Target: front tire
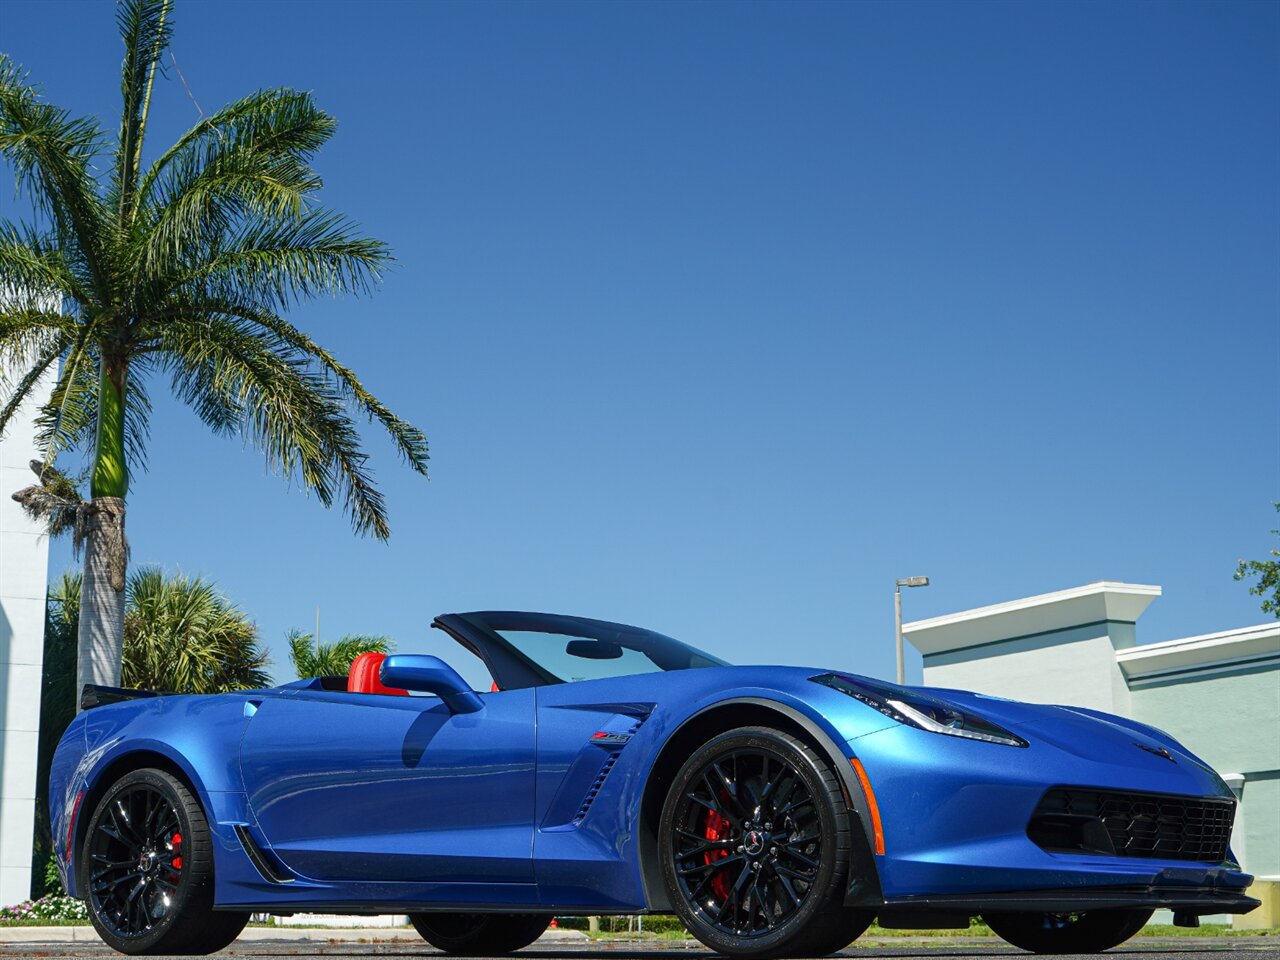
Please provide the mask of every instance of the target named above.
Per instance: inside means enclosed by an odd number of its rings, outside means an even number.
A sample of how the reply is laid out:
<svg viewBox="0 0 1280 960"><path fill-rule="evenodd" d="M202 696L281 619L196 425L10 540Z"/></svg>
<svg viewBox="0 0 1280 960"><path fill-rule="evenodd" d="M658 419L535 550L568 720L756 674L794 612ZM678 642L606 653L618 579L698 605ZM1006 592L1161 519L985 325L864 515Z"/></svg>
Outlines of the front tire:
<svg viewBox="0 0 1280 960"><path fill-rule="evenodd" d="M181 781L161 769L142 769L125 774L109 787L96 807L87 827L78 865L78 888L85 892L90 920L105 944L125 954L203 954L220 950L234 940L248 921L248 912L214 911L212 843L208 823L197 799Z"/></svg>
<svg viewBox="0 0 1280 960"><path fill-rule="evenodd" d="M546 915L521 915L474 913L439 913L412 913L409 918L416 930L427 942L446 953L459 956L499 955L514 952L536 941L547 928L552 918Z"/></svg>
<svg viewBox="0 0 1280 960"><path fill-rule="evenodd" d="M848 945L870 924L873 915L842 906L850 859L850 819L838 778L822 758L805 743L778 730L748 726L716 736L691 756L676 776L663 808L658 843L662 872L671 904L690 933L711 949L728 956L757 959L796 956L820 956Z"/></svg>
<svg viewBox="0 0 1280 960"><path fill-rule="evenodd" d="M1102 952L1127 941L1144 927L1152 915L1152 910L1115 909L1090 911L1077 914L1011 913L984 914L983 919L997 935L1014 946L1038 954L1078 954Z"/></svg>

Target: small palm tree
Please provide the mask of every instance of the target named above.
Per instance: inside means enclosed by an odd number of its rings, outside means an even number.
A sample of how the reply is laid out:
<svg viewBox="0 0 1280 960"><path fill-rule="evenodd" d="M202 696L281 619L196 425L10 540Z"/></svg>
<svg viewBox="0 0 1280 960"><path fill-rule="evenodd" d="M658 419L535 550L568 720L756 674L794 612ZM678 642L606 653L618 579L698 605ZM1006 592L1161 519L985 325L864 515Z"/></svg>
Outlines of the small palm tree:
<svg viewBox="0 0 1280 960"><path fill-rule="evenodd" d="M299 679L324 676L345 676L349 673L352 662L361 654L367 652L388 653L394 647L390 637L358 634L348 634L330 644L318 643L313 635L294 630L287 635L291 660Z"/></svg>
<svg viewBox="0 0 1280 960"><path fill-rule="evenodd" d="M89 501L76 510L75 542L84 549L83 606L79 637L80 682L119 683L124 619L127 551L124 528L129 469L143 463L152 383L159 377L217 434L241 434L257 444L273 471L315 493L324 506L341 500L359 534L390 535L385 505L368 469L355 418L363 416L387 430L407 464L426 474L426 437L379 402L348 368L282 316L287 309L311 297L369 290L392 259L385 244L363 236L350 221L314 202L322 183L309 161L334 132L335 120L316 106L310 94L286 89L259 90L205 118L147 163L144 149L153 81L172 31L171 0L121 0L117 20L124 44L122 117L111 149L96 122L48 104L9 57L0 54L0 151L35 207L31 224L0 221L0 370L15 374L0 400L0 433L46 377L56 377L51 398L38 420L48 465L64 449L90 448Z"/></svg>
<svg viewBox="0 0 1280 960"><path fill-rule="evenodd" d="M205 578L179 575L167 577L157 568L151 567L132 572L128 582L122 674L126 686L191 693L220 693L232 690L264 687L272 681L266 670L268 656L261 646L256 626Z"/></svg>

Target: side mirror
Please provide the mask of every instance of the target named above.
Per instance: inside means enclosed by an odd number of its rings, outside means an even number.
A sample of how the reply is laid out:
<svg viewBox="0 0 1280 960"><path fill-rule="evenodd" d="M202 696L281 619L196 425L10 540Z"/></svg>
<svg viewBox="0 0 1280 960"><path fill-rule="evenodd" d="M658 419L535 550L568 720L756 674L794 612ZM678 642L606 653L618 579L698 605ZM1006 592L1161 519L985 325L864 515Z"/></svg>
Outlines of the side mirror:
<svg viewBox="0 0 1280 960"><path fill-rule="evenodd" d="M481 709L484 703L458 673L437 657L429 655L393 654L383 660L380 671L380 679L384 686L437 694L452 713L471 713Z"/></svg>

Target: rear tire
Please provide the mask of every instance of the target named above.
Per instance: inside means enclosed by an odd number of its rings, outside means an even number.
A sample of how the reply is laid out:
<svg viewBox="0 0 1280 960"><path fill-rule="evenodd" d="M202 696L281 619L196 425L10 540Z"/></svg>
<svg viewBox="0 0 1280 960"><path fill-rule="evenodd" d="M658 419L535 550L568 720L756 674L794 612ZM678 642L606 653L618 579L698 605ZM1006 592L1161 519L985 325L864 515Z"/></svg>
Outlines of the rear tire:
<svg viewBox="0 0 1280 960"><path fill-rule="evenodd" d="M694 753L675 776L661 816L659 855L665 886L674 910L690 933L708 947L727 956L759 959L823 955L847 946L871 923L872 914L842 905L850 864L850 818L839 780L822 757L801 740L769 727L744 727L716 736Z"/></svg>
<svg viewBox="0 0 1280 960"><path fill-rule="evenodd" d="M248 912L214 911L213 856L210 828L198 800L180 780L163 770L147 768L127 773L111 784L97 805L87 827L77 863L77 889L84 892L91 922L105 943L119 952L135 955L162 954L203 954L220 950L234 940L248 921Z"/></svg>
<svg viewBox="0 0 1280 960"><path fill-rule="evenodd" d="M427 942L446 953L459 956L478 956L507 954L527 946L536 941L547 928L552 918L548 915L540 915L438 912L410 914L410 919L416 930Z"/></svg>
<svg viewBox="0 0 1280 960"><path fill-rule="evenodd" d="M1153 911L1140 909L1092 910L1077 914L1013 913L984 914L983 919L997 935L1014 946L1038 954L1077 954L1102 952L1125 942L1141 930L1151 917Z"/></svg>

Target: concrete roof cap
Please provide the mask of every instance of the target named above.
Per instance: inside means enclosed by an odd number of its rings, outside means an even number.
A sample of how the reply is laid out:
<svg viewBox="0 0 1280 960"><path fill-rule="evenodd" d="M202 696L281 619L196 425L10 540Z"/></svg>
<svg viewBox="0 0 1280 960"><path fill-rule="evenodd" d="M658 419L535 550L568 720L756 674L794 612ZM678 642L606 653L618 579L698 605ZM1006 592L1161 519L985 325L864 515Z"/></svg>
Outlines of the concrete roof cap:
<svg viewBox="0 0 1280 960"><path fill-rule="evenodd" d="M1161 586L1102 580L1077 587L968 610L904 624L903 634L923 655L934 654L1029 635L1061 630L1104 621L1135 622L1151 602L1162 593Z"/></svg>
<svg viewBox="0 0 1280 960"><path fill-rule="evenodd" d="M1280 621L1139 646L1116 652L1116 660L1127 678L1133 679L1200 667L1216 666L1280 656Z"/></svg>

